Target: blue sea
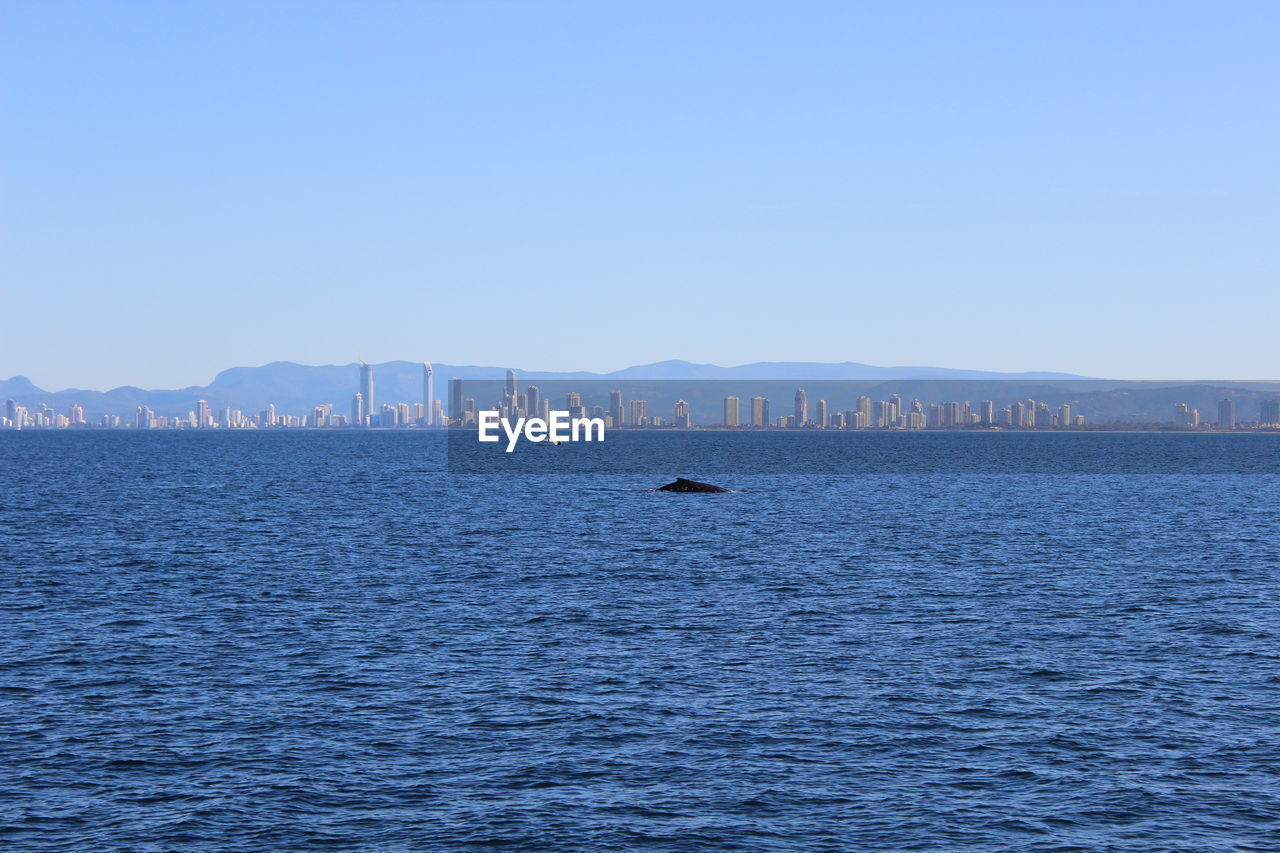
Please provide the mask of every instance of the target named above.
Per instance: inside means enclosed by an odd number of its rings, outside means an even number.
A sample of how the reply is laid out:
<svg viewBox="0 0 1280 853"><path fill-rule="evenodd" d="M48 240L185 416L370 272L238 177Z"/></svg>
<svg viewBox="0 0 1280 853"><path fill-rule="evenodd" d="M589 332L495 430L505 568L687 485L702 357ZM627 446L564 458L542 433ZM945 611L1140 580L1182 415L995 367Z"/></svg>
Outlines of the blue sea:
<svg viewBox="0 0 1280 853"><path fill-rule="evenodd" d="M655 462L648 473L457 475L443 470L444 435L424 432L58 432L0 434L0 850L13 851L1260 851L1280 848L1280 436L751 434L727 444L689 433L636 433L626 444ZM1009 473L1001 461L1019 440L1041 459L1101 458L1095 473ZM858 459L940 453L968 461L962 470L848 464L850 446ZM676 476L711 479L735 493L689 496L648 491ZM752 473L751 460L781 454L818 473ZM1185 463L1185 448L1213 459L1212 474Z"/></svg>

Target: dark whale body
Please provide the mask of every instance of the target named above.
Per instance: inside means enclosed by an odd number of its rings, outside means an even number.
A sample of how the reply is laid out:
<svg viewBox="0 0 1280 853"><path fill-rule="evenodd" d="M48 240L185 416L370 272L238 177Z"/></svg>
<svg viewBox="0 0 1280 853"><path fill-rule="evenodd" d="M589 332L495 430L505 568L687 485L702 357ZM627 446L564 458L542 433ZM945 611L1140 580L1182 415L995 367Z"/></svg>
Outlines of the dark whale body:
<svg viewBox="0 0 1280 853"><path fill-rule="evenodd" d="M691 493L725 493L731 490L710 484L678 477L674 482L660 487L655 491Z"/></svg>

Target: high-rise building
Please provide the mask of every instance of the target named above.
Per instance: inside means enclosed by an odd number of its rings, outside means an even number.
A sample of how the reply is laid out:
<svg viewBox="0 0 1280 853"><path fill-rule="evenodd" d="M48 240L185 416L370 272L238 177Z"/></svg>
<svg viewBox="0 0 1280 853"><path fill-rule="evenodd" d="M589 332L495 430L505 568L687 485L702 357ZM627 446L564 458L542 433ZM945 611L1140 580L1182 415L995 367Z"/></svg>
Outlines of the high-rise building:
<svg viewBox="0 0 1280 853"><path fill-rule="evenodd" d="M794 408L793 425L797 427L803 426L808 421L807 398L804 388L797 389L794 399Z"/></svg>
<svg viewBox="0 0 1280 853"><path fill-rule="evenodd" d="M507 369L504 391L505 397L513 399L518 395L517 385L517 375L515 369Z"/></svg>
<svg viewBox="0 0 1280 853"><path fill-rule="evenodd" d="M531 417L535 417L541 408L541 394L539 386L535 385L529 385L526 390L525 412Z"/></svg>
<svg viewBox="0 0 1280 853"><path fill-rule="evenodd" d="M689 405L684 399L678 399L674 406L674 425L679 428L688 428L691 424Z"/></svg>
<svg viewBox="0 0 1280 853"><path fill-rule="evenodd" d="M631 400L628 405L629 413L628 424L632 426L645 426L649 424L649 417L647 411L647 401L643 400Z"/></svg>
<svg viewBox="0 0 1280 853"><path fill-rule="evenodd" d="M1058 413L1058 426L1063 427L1068 427L1072 426L1071 413L1071 409L1069 404L1064 403L1060 407Z"/></svg>
<svg viewBox="0 0 1280 853"><path fill-rule="evenodd" d="M994 425L995 421L995 413L994 402L991 400L985 400L980 403L979 422L984 425Z"/></svg>
<svg viewBox="0 0 1280 853"><path fill-rule="evenodd" d="M1179 403L1174 405L1174 421L1177 426L1198 427L1200 419L1198 409L1190 408L1184 403Z"/></svg>
<svg viewBox="0 0 1280 853"><path fill-rule="evenodd" d="M726 426L735 427L740 425L740 398L733 396L729 396L724 399L724 423Z"/></svg>
<svg viewBox="0 0 1280 853"><path fill-rule="evenodd" d="M566 409L573 409L574 407L581 406L581 396L579 392L568 392L566 395Z"/></svg>
<svg viewBox="0 0 1280 853"><path fill-rule="evenodd" d="M356 392L353 397L351 407L351 421L353 426L365 426L367 422L366 413L363 396L360 392Z"/></svg>
<svg viewBox="0 0 1280 853"><path fill-rule="evenodd" d="M449 413L450 425L461 426L465 420L464 400L463 396L462 379L454 377L449 380L449 388L450 400Z"/></svg>
<svg viewBox="0 0 1280 853"><path fill-rule="evenodd" d="M433 365L429 362L423 362L423 388L424 426L434 426L434 410Z"/></svg>
<svg viewBox="0 0 1280 853"><path fill-rule="evenodd" d="M359 364L360 378L359 391L363 400L366 420L371 420L377 409L375 403L373 367L360 360Z"/></svg>
<svg viewBox="0 0 1280 853"><path fill-rule="evenodd" d="M751 399L751 425L757 427L765 427L769 425L769 401L764 396L758 396Z"/></svg>
<svg viewBox="0 0 1280 853"><path fill-rule="evenodd" d="M859 396L855 402L855 409L859 416L858 420L861 427L867 427L871 425L872 421L872 400L867 396Z"/></svg>
<svg viewBox="0 0 1280 853"><path fill-rule="evenodd" d="M1236 424L1234 402L1229 398L1224 398L1219 404L1217 426L1222 429L1234 429Z"/></svg>
<svg viewBox="0 0 1280 853"><path fill-rule="evenodd" d="M827 401L824 399L819 399L816 404L815 421L819 428L825 428L827 425Z"/></svg>
<svg viewBox="0 0 1280 853"><path fill-rule="evenodd" d="M1264 427L1271 428L1280 427L1280 400L1265 400L1261 402L1259 425Z"/></svg>
<svg viewBox="0 0 1280 853"><path fill-rule="evenodd" d="M213 423L212 413L209 403L205 400L198 400L196 404L196 414L194 426L201 429L205 428L212 427Z"/></svg>
<svg viewBox="0 0 1280 853"><path fill-rule="evenodd" d="M618 427L623 425L624 416L622 392L618 390L610 392L609 399L609 412L612 418L614 427Z"/></svg>

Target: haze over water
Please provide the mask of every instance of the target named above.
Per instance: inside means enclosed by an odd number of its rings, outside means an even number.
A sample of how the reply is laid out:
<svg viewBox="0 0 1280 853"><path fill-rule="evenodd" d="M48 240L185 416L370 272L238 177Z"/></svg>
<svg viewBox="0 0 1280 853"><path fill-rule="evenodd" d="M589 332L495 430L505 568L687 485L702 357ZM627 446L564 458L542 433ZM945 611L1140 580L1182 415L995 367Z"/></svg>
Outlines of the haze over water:
<svg viewBox="0 0 1280 853"><path fill-rule="evenodd" d="M0 620L4 622L0 706L0 843L8 850L680 850L1269 850L1280 827L1280 658L1274 641L1280 624L1280 475L1181 473L1031 475L971 473L723 476L735 495L671 495L646 491L675 475L452 476L442 472L440 433L22 433L0 439ZM1186 437L1210 442L1230 470L1273 470L1277 444L1271 437ZM689 455L728 467L691 434L633 434L627 440ZM1146 436L1077 436L1120 458ZM944 439L971 458L990 452L992 436L955 434ZM795 436L756 434L745 458Z"/></svg>

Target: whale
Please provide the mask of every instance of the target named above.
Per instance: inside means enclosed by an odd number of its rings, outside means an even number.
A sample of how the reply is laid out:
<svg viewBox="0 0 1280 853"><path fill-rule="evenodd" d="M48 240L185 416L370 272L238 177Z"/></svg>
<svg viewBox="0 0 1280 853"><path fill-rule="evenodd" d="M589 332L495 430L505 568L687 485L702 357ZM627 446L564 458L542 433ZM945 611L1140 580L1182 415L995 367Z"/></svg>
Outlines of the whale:
<svg viewBox="0 0 1280 853"><path fill-rule="evenodd" d="M656 489L656 491L690 493L726 493L731 490L710 484L678 477L675 481Z"/></svg>

